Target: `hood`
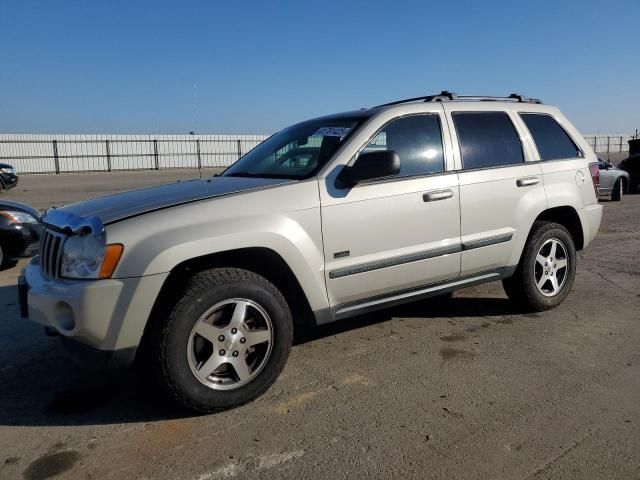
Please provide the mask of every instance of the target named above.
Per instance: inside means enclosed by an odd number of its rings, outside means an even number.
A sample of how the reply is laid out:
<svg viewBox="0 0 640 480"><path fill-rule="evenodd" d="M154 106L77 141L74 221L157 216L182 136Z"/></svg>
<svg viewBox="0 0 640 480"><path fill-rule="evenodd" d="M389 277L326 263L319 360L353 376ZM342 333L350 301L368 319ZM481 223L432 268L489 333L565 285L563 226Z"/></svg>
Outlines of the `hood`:
<svg viewBox="0 0 640 480"><path fill-rule="evenodd" d="M213 177L205 179L198 179L145 188L104 196L54 209L48 211L43 218L44 223L58 224L56 220L65 216L77 219L98 218L104 225L135 216L173 206L234 193L258 189L292 181L288 179L278 179L235 177ZM56 225L62 228L66 225Z"/></svg>

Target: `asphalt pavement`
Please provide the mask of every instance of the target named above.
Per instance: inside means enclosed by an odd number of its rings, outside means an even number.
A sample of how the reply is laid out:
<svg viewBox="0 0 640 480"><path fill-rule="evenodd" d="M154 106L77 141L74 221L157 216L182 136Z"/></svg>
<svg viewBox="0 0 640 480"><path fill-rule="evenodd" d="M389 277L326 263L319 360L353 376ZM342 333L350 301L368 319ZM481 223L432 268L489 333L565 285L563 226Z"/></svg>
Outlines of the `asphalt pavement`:
<svg viewBox="0 0 640 480"><path fill-rule="evenodd" d="M498 283L462 290L449 299L428 300L299 333L283 375L263 397L245 406L218 414L194 416L168 404L143 381L145 372L96 373L79 369L69 360L55 338L46 337L41 328L18 317L16 281L20 265L0 273L0 479L119 479L130 478L204 480L228 478L270 479L475 478L640 479L640 211L640 194L626 196L622 203L606 202L601 231L591 247L580 253L575 285L567 300L554 311L525 315L514 309ZM176 171L25 177L18 188L0 197L33 203L40 208L132 187L197 176L197 171Z"/></svg>

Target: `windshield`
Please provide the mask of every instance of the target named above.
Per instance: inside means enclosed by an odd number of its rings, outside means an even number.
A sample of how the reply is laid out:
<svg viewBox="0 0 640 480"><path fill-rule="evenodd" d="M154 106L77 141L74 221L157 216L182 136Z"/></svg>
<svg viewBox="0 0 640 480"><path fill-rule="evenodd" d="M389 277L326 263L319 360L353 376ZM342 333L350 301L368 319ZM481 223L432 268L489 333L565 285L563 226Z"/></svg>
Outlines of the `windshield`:
<svg viewBox="0 0 640 480"><path fill-rule="evenodd" d="M222 176L236 176L278 178L305 179L313 175L330 159L347 137L364 121L366 117L331 117L333 118L311 120L287 128L277 133L257 146L224 172Z"/></svg>

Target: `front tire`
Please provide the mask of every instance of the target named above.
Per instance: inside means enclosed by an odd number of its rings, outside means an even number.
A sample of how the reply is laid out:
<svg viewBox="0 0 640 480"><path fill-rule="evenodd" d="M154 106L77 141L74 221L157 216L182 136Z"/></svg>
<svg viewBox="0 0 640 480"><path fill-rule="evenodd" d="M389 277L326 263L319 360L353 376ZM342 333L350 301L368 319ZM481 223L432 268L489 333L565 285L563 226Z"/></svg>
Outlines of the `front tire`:
<svg viewBox="0 0 640 480"><path fill-rule="evenodd" d="M622 180L618 179L615 183L612 191L612 195L611 197L612 201L621 201L624 194L624 184Z"/></svg>
<svg viewBox="0 0 640 480"><path fill-rule="evenodd" d="M191 409L201 412L211 412L238 406L257 398L273 384L283 368L288 357L293 337L291 312L279 289L262 276L250 271L232 268L220 268L201 272L191 278L184 293L162 326L157 349L160 383L174 400Z"/></svg>
<svg viewBox="0 0 640 480"><path fill-rule="evenodd" d="M576 253L574 241L566 228L559 224L551 222L535 222L526 244L519 263L513 276L502 281L504 289L510 299L519 306L529 311L542 311L554 308L564 301L569 293L575 277L576 265Z"/></svg>

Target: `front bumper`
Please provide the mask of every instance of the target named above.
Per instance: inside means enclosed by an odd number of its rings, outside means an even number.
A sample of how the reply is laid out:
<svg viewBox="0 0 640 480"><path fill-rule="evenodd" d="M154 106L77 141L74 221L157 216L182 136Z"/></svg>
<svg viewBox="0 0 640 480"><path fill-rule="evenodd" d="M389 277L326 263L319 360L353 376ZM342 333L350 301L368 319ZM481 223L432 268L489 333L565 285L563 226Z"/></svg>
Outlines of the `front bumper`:
<svg viewBox="0 0 640 480"><path fill-rule="evenodd" d="M73 357L81 363L94 367L106 362L110 367L115 361L121 366L127 366L134 357L156 298L168 274L163 274L134 278L99 280L76 280L48 279L41 273L37 260L23 270L19 283L21 308L32 321L54 330L63 337L63 344L75 353Z"/></svg>
<svg viewBox="0 0 640 480"><path fill-rule="evenodd" d="M7 190L13 188L18 185L19 177L18 175L6 174L2 174L2 181L4 186Z"/></svg>

